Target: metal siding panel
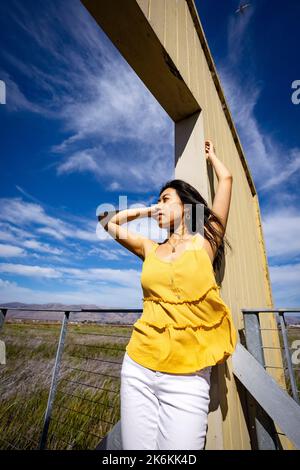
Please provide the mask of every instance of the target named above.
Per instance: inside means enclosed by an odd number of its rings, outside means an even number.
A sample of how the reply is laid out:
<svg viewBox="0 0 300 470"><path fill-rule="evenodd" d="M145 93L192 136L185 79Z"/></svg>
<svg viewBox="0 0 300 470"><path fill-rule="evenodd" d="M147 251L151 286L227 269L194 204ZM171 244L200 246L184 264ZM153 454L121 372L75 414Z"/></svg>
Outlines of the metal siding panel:
<svg viewBox="0 0 300 470"><path fill-rule="evenodd" d="M165 46L165 22L166 18L165 3L166 0L149 0L149 21L154 30L163 46Z"/></svg>
<svg viewBox="0 0 300 470"><path fill-rule="evenodd" d="M188 64L187 43L186 20L186 12L187 6L185 0L177 0L177 21L178 43L178 67L182 76L187 84L189 82L188 71Z"/></svg>
<svg viewBox="0 0 300 470"><path fill-rule="evenodd" d="M197 75L196 60L195 39L196 31L190 13L187 6L186 7L187 37L188 51L188 55L189 77L189 86L194 95L196 95L197 89Z"/></svg>
<svg viewBox="0 0 300 470"><path fill-rule="evenodd" d="M208 101L207 80L207 65L201 45L200 44L199 60L200 58L199 69L199 74L198 79L202 86L202 91L204 99L204 107L203 111L204 115L204 125L205 137L209 139L210 133L210 129L208 115L209 104Z"/></svg>
<svg viewBox="0 0 300 470"><path fill-rule="evenodd" d="M166 0L166 15L165 38L165 46L168 53L175 64L177 64L178 60L177 55L178 57L178 52L177 29L177 9L175 3L169 0Z"/></svg>
<svg viewBox="0 0 300 470"><path fill-rule="evenodd" d="M146 18L148 19L149 15L149 0L136 0L139 6L143 12Z"/></svg>
<svg viewBox="0 0 300 470"><path fill-rule="evenodd" d="M196 77L195 91L195 95L200 106L202 110L204 109L203 98L203 94L202 96L200 91L199 74L199 60L200 62L199 53L199 42L196 30L194 30L194 34L193 38L195 51L195 63L194 65Z"/></svg>
<svg viewBox="0 0 300 470"><path fill-rule="evenodd" d="M208 70L208 80L207 82L208 86L209 106L208 111L208 115L210 123L211 133L211 137L210 137L215 143L217 140L216 134L217 135L216 129L216 125L214 117L215 110L215 106L213 90L214 85L212 81L209 69Z"/></svg>
<svg viewBox="0 0 300 470"><path fill-rule="evenodd" d="M268 305L269 295L265 269L264 248L263 238L259 228L261 222L257 197L247 177L244 166L226 116L198 35L205 41L203 34L193 30L191 16L185 0L141 0L137 0L138 4L146 17L150 18L151 28L149 26L144 47L153 53L151 64L148 55L145 69L139 68L147 77L153 70L153 82L148 85L150 90L157 82L157 73L163 76L165 69L161 65L160 44L153 36L150 43L146 39L154 31L174 62L186 83L189 83L196 98L203 110L204 136L213 140L216 145L219 156L231 170L234 177L232 199L227 229L233 248L233 255L226 258L226 279L224 283L224 297L231 306L236 326L242 323L240 308L260 305L263 307ZM243 440L236 435L243 428L247 442L248 436L235 384L224 377L225 366L219 365L218 370L220 381L219 397L222 405L222 410L226 408L226 385L228 389L228 399L229 411L222 426L224 433L224 448L242 444ZM120 30L118 24L105 16L106 10L101 11L101 1L93 11L97 11L98 17L105 25L115 39L116 44L120 46L119 37L122 32L122 44L130 44L132 49L131 57L124 48L127 60L139 65L145 59L142 54L137 56L131 32L127 35L126 28ZM180 97L175 109L164 101L170 84L174 84L166 73L167 86L154 95L164 103L165 108L170 108L172 117L182 115L188 116L187 109L191 112L191 105L184 107L181 94L175 95ZM140 11L134 12L133 3L126 1L127 9L134 24L134 14L138 20L135 24L137 28L144 19ZM278 332L268 332L263 337L263 344L278 344ZM282 364L279 352L266 353L267 360L273 360L275 365ZM261 322L268 327L276 326L274 319L261 314ZM270 374L282 382L279 369L270 369ZM144 32L137 29L136 38L143 37ZM176 81L175 91L179 85L185 83ZM238 401L238 410L234 411L235 402ZM209 192L208 204L211 204L211 196ZM218 182L214 177L215 188ZM153 54L158 49L159 54Z"/></svg>
<svg viewBox="0 0 300 470"><path fill-rule="evenodd" d="M232 380L226 379L226 384L227 394L220 393L220 398L223 402L223 406L227 407L232 411L227 414L223 424L224 448L229 449L242 449L242 440L239 432L236 432L237 429L243 429L245 433L246 425L245 421L241 416L241 408L238 404L236 408L236 398L237 392L236 387ZM230 168L230 163L229 158L225 155L229 156L228 144L225 140L225 126L227 126L227 121L224 116L224 111L213 82L208 90L210 90L210 117L215 136L215 138L212 138L216 147L216 152L218 156ZM225 301L232 305L233 303L231 299L232 287L229 281L228 271L226 271L226 276L224 280L224 292L226 288L226 295L222 293ZM238 280L234 276L234 286L236 289ZM218 183L216 177L214 180L216 191ZM230 258L231 263L236 262L236 258ZM235 274L236 269L231 269L231 274ZM238 316L233 312L234 319ZM226 257L226 270L228 261ZM238 327L236 319L235 321L236 327ZM233 250L235 250L234 242L233 244Z"/></svg>

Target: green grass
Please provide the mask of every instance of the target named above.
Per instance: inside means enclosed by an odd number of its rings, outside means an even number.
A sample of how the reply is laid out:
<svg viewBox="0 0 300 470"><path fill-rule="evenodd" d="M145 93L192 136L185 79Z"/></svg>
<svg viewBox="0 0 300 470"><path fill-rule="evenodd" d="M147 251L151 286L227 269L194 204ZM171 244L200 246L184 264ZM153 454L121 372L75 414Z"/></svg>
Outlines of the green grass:
<svg viewBox="0 0 300 470"><path fill-rule="evenodd" d="M56 395L54 402L47 443L47 449L93 449L120 418L119 390L120 386L120 367L131 332L131 327L83 324L79 325L69 324L66 337ZM1 396L0 401L0 449L37 449L40 440L60 331L60 324L32 323L16 323L6 322L0 337L6 344L6 365L0 365Z"/></svg>

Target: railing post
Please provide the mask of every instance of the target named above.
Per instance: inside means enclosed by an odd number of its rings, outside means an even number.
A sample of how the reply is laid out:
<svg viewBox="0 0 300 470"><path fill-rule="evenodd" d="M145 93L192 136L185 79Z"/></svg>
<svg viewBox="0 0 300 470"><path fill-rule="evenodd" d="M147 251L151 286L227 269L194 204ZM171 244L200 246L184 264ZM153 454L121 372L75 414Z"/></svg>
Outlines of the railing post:
<svg viewBox="0 0 300 470"><path fill-rule="evenodd" d="M7 311L7 309L1 308L0 311L0 330L2 329L5 319Z"/></svg>
<svg viewBox="0 0 300 470"><path fill-rule="evenodd" d="M0 363L1 365L5 365L6 363L6 346L4 341L0 340ZM0 308L0 330L2 329L5 319L7 311L7 309Z"/></svg>
<svg viewBox="0 0 300 470"><path fill-rule="evenodd" d="M279 448L277 440L277 432L273 421L265 411L251 395L254 401L255 413L255 428L258 448L261 450L278 450ZM258 313L254 312L245 313L242 309L245 329L245 336L247 349L262 366L265 367L265 365L259 319Z"/></svg>
<svg viewBox="0 0 300 470"><path fill-rule="evenodd" d="M51 417L54 399L56 394L58 376L59 374L61 364L61 360L64 347L65 338L69 316L70 311L65 311L63 320L61 328L59 341L56 354L55 364L53 369L52 378L48 399L47 406L45 413L44 422L43 428L40 440L39 449L41 450L45 450L48 433Z"/></svg>
<svg viewBox="0 0 300 470"><path fill-rule="evenodd" d="M300 402L297 389L296 381L292 364L288 342L284 314L284 312L283 312L279 314L280 320L281 329L283 338L284 348L289 374L290 379L291 383L292 392L294 400L300 405Z"/></svg>

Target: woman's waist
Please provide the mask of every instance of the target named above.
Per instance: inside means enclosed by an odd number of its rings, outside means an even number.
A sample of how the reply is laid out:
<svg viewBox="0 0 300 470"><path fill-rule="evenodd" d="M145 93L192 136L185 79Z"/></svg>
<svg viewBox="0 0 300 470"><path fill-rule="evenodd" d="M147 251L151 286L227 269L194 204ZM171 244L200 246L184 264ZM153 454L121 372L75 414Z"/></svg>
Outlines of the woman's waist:
<svg viewBox="0 0 300 470"><path fill-rule="evenodd" d="M198 289L193 289L189 290L175 283L169 287L164 286L160 286L156 289L147 289L143 288L143 302L150 302L158 304L168 304L172 305L189 304L197 304L202 301L209 296L218 294L219 296L220 286L215 282L211 283L207 283Z"/></svg>
<svg viewBox="0 0 300 470"><path fill-rule="evenodd" d="M212 326L218 323L223 317L225 315L231 314L230 309L215 291L211 291L202 301L185 303L185 302L175 304L166 302L158 302L146 301L144 302L143 311L139 321L148 323L158 327L171 326L176 327L193 326L197 326L200 324L207 326Z"/></svg>

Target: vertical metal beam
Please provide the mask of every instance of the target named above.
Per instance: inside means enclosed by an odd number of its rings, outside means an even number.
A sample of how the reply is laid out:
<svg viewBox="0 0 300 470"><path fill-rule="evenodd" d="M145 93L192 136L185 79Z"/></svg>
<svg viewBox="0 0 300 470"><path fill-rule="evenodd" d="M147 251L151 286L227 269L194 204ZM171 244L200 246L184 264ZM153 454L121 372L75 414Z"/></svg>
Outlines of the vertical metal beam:
<svg viewBox="0 0 300 470"><path fill-rule="evenodd" d="M205 152L205 142L203 116L203 112L199 111L175 123L175 178L182 179L194 186L207 201L209 196L208 188L207 167Z"/></svg>
<svg viewBox="0 0 300 470"><path fill-rule="evenodd" d="M289 376L291 384L292 392L294 400L300 405L300 402L297 389L296 381L292 364L290 352L289 348L285 321L284 312L279 314L280 320L281 329L283 338L284 348L289 374Z"/></svg>
<svg viewBox="0 0 300 470"><path fill-rule="evenodd" d="M43 428L40 440L39 449L44 451L46 448L46 444L53 406L53 404L56 393L58 377L60 369L61 364L61 360L63 352L66 333L69 316L69 311L64 312L64 317L62 323L59 341L56 354L55 364L53 369L52 378L48 399L47 406L45 413L44 422Z"/></svg>
<svg viewBox="0 0 300 470"><path fill-rule="evenodd" d="M257 443L259 450L277 450L281 447L278 444L277 432L273 421L265 411L252 396L250 397L254 400L255 416L255 426ZM262 339L261 336L259 318L259 314L255 312L251 313L244 313L243 311L246 345L248 350L261 365L265 367Z"/></svg>

